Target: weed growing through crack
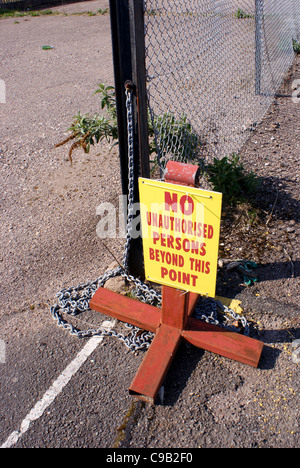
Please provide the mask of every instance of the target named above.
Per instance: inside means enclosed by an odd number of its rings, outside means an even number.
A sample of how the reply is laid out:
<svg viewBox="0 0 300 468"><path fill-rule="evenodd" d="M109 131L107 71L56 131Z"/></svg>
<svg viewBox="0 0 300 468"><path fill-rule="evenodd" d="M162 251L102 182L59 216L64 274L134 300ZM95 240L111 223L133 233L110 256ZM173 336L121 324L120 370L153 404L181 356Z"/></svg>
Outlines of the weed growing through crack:
<svg viewBox="0 0 300 468"><path fill-rule="evenodd" d="M70 131L71 135L54 146L58 147L65 144L72 140L74 140L69 150L69 158L72 163L72 154L75 148L81 147L86 153L89 153L90 147L104 140L105 140L114 147L118 142L118 133L115 95L113 87L100 84L94 94L101 94L101 109L106 111L106 115L101 115L97 114L93 115L87 114L81 115L80 110L76 116L74 116L73 121L68 131Z"/></svg>
<svg viewBox="0 0 300 468"><path fill-rule="evenodd" d="M0 19L2 18L17 17L15 18L28 17L34 17L50 15L54 15L73 16L83 15L94 16L99 15L103 16L109 13L109 9L108 8L104 9L98 9L97 12L87 11L72 13L67 13L48 9L46 10L27 10L21 11L23 10L5 9L0 9Z"/></svg>
<svg viewBox="0 0 300 468"><path fill-rule="evenodd" d="M292 40L293 48L295 53L300 54L300 41L298 41L294 39Z"/></svg>
<svg viewBox="0 0 300 468"><path fill-rule="evenodd" d="M238 8L238 9L235 14L234 16L237 18L241 19L250 18L254 18L254 16L247 13L242 10L243 9Z"/></svg>

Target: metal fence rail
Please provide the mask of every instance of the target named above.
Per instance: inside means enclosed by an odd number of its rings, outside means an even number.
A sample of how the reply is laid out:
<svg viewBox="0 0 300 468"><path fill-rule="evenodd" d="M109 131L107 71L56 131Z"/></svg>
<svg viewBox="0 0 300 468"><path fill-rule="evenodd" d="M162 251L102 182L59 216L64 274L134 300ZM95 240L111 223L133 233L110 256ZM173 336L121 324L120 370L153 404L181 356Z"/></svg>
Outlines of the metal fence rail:
<svg viewBox="0 0 300 468"><path fill-rule="evenodd" d="M209 160L239 151L251 131L262 118L273 99L294 57L292 40L300 37L300 0L200 0L144 0L147 93L159 165L163 169L168 159L196 162L201 159Z"/></svg>

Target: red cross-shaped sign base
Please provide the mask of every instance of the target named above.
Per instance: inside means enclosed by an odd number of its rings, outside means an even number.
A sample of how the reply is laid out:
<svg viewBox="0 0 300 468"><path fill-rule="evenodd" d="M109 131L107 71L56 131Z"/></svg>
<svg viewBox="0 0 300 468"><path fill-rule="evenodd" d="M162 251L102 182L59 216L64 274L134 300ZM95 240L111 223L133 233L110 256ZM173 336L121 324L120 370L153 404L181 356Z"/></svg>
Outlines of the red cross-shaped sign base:
<svg viewBox="0 0 300 468"><path fill-rule="evenodd" d="M192 313L199 297L197 293L190 293L163 285L162 292L162 309L142 303L134 299L122 296L105 288L99 288L91 300L89 305L91 309L146 330L154 332L155 336L147 352L129 389L129 393L139 399L154 403L181 340L183 339L195 346L254 367L258 366L263 346L263 343L254 339L196 319L192 317Z"/></svg>

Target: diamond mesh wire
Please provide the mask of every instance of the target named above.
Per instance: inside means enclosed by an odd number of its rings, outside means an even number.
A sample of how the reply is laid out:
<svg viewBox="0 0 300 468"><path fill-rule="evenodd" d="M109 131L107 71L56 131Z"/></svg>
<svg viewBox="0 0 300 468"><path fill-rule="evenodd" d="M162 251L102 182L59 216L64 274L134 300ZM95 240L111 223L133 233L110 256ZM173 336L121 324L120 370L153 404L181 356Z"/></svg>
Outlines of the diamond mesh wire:
<svg viewBox="0 0 300 468"><path fill-rule="evenodd" d="M272 101L294 57L292 40L300 36L300 0L144 0L147 92L152 125L152 150L162 170L169 159L186 162L208 161L215 157L219 158L239 151L252 130L262 118Z"/></svg>

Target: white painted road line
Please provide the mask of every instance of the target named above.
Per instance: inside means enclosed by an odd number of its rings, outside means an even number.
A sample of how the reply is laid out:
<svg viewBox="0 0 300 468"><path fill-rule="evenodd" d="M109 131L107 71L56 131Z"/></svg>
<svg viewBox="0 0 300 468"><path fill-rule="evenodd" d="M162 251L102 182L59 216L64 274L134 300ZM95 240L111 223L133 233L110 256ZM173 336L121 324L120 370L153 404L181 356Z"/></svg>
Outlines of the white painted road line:
<svg viewBox="0 0 300 468"><path fill-rule="evenodd" d="M29 428L31 423L41 417L45 411L60 393L79 369L81 366L103 340L103 336L96 336L89 339L89 340L84 347L45 393L41 400L37 402L21 423L20 430L12 432L5 442L1 446L0 448L10 448L17 443L20 438L26 433ZM112 329L117 321L104 321L101 326L107 329Z"/></svg>

